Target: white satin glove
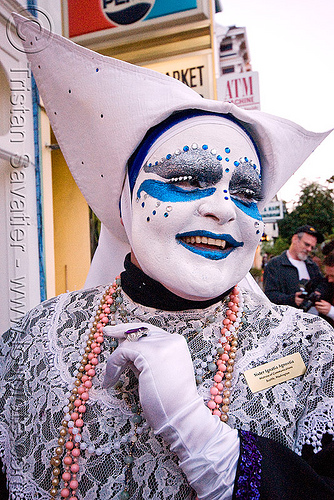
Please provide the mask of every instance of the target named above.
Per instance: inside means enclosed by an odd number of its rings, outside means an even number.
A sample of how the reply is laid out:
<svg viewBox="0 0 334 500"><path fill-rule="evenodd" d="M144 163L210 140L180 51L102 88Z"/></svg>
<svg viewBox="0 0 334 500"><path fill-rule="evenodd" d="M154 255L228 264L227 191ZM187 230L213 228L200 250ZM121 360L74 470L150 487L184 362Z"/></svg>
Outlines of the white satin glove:
<svg viewBox="0 0 334 500"><path fill-rule="evenodd" d="M176 334L172 335L161 329L145 323L130 323L105 327L105 333L120 340L121 343L108 359L104 384L105 389L116 383L125 367L130 366L139 378L139 395L144 416L157 435L160 433L180 459L180 466L200 499L205 500L223 500L231 499L239 454L239 439L237 431L220 421L219 417L213 416L197 392L192 362L186 341L182 336ZM148 328L147 336L133 342L125 339L125 331L140 327Z"/></svg>

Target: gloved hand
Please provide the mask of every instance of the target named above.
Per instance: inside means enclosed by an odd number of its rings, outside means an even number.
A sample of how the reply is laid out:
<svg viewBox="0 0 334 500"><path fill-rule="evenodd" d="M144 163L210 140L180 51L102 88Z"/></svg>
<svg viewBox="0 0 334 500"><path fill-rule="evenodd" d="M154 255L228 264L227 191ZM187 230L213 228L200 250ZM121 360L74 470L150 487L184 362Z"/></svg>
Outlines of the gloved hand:
<svg viewBox="0 0 334 500"><path fill-rule="evenodd" d="M217 416L213 416L197 392L192 361L186 341L182 336L176 334L172 335L161 329L145 323L130 323L105 327L105 333L120 340L120 344L108 359L104 384L106 388L116 383L123 369L128 366L134 369L139 381L139 396L144 415L156 434L161 434L180 459L180 466L186 475L189 482L201 499L211 500L232 498L233 486L239 453L239 440L237 432L222 422ZM140 327L148 328L147 336L132 342L126 339L125 331Z"/></svg>

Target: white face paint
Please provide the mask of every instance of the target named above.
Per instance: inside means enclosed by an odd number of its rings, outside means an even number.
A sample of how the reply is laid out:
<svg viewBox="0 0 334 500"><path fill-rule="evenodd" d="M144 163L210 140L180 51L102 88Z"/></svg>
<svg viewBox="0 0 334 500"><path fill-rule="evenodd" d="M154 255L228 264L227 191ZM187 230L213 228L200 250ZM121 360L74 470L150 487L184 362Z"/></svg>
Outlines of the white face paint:
<svg viewBox="0 0 334 500"><path fill-rule="evenodd" d="M260 198L261 182L259 176L259 161L252 142L242 129L228 120L215 117L205 120L201 117L176 125L155 143L138 175L133 192L132 213L132 249L142 270L151 277L179 296L194 300L203 300L216 297L233 286L244 277L252 265L255 251L263 231L263 224L255 202Z"/></svg>

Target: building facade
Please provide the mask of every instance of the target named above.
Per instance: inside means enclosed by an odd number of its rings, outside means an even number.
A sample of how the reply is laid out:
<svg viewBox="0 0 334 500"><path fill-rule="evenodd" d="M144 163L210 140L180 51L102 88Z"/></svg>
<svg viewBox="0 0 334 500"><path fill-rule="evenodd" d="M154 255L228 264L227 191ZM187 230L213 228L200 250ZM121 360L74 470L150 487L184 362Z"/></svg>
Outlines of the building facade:
<svg viewBox="0 0 334 500"><path fill-rule="evenodd" d="M215 1L211 0L180 0L176 1L152 0L149 9L136 20L132 14L129 21L125 22L120 3L92 0L88 3L71 0L49 0L30 1L28 10L24 1L4 0L0 5L0 186L1 191L0 210L2 237L0 241L0 254L4 267L0 280L3 293L0 322L2 330L15 323L31 308L41 301L58 294L83 287L96 242L96 230L98 223L73 180L52 131L14 27L11 17L13 11L37 17L42 26L46 23L50 28L95 51L156 70L178 79L206 98L217 99L217 83L221 77L246 74L251 75L250 58L245 28L225 27L214 24ZM242 88L248 85L241 81Z"/></svg>
<svg viewBox="0 0 334 500"><path fill-rule="evenodd" d="M40 226L38 219L38 186L35 156L34 115L34 92L31 72L24 52L17 46L10 27L11 11L23 8L20 3L4 0L0 5L0 169L0 217L1 223L0 256L1 262L0 285L2 293L0 320L2 330L18 321L27 311L41 300L41 283L44 271L40 258L38 230Z"/></svg>

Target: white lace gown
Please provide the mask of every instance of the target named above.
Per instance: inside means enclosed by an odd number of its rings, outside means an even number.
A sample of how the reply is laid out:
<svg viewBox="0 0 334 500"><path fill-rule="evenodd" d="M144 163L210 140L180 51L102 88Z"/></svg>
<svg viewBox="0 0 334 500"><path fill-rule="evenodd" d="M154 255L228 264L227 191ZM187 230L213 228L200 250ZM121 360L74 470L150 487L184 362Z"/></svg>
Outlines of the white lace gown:
<svg viewBox="0 0 334 500"><path fill-rule="evenodd" d="M4 334L1 340L0 435L1 456L6 468L11 498L29 500L46 499L51 486L52 469L50 461L56 447L63 416L88 337L88 325L94 315L105 288L99 287L62 295L43 303L31 311L16 328ZM238 348L232 382L232 394L229 413L229 425L278 441L299 454L304 444L310 444L319 452L323 434L333 434L334 410L334 352L333 329L318 317L300 313L297 309L271 304L264 298L243 290L244 314L239 332ZM136 433L134 419L138 409L137 386L133 372L126 372L119 387L106 390L101 388L107 359L112 349L112 339L106 338L85 414L82 435L78 497L83 500L119 498L124 488L126 466L124 460L131 448L134 459L129 480L130 499L192 499L196 497L179 467L177 458L159 437L155 436L143 419ZM126 317L116 313L117 322L149 322L174 334L184 335L187 339L197 376L204 373L209 362L214 357L226 308L225 304L217 310L217 304L203 310L167 312L138 305L123 293L122 307L127 311ZM307 367L305 375L253 394L248 387L244 375L245 370L296 352L300 353ZM208 398L213 376L209 372L197 389L206 402ZM209 325L202 329L204 321Z"/></svg>

